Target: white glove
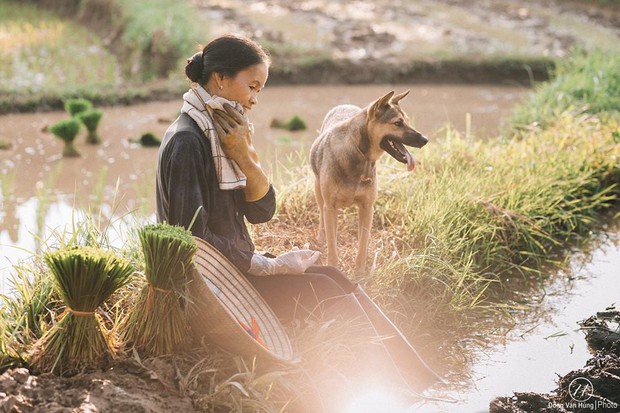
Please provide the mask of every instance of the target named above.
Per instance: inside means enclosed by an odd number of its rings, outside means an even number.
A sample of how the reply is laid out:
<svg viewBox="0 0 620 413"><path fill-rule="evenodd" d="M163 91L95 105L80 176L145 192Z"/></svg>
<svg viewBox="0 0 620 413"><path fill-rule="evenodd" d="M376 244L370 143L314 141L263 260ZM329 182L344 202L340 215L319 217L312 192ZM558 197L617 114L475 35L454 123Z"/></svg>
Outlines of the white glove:
<svg viewBox="0 0 620 413"><path fill-rule="evenodd" d="M254 254L251 261L250 267L248 271L250 275L262 276L278 274L303 274L307 268L316 262L319 257L319 251L305 249L303 250L294 250L283 254L274 258L270 258L259 254Z"/></svg>

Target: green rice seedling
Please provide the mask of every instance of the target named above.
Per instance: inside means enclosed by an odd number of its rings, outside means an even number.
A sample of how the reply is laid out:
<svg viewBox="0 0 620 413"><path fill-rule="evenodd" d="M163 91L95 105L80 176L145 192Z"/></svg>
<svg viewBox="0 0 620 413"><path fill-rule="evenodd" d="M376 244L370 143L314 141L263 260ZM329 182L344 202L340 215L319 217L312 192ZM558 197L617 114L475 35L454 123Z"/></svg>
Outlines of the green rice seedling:
<svg viewBox="0 0 620 413"><path fill-rule="evenodd" d="M74 99L68 99L65 103L65 109L71 117L75 117L80 114L93 109L92 102L86 99L80 98L76 98Z"/></svg>
<svg viewBox="0 0 620 413"><path fill-rule="evenodd" d="M0 371L5 367L13 367L27 364L27 354L37 340L42 337L52 319L56 316L61 303L60 298L54 291L51 273L40 265L40 260L33 260L32 262L14 266L14 274L11 275L9 293L5 295L0 295L0 322L4 322L2 345L2 361L0 361Z"/></svg>
<svg viewBox="0 0 620 413"><path fill-rule="evenodd" d="M0 150L7 150L11 148L12 146L11 142L4 138L0 137Z"/></svg>
<svg viewBox="0 0 620 413"><path fill-rule="evenodd" d="M136 301L122 324L122 333L125 340L145 356L155 356L169 354L184 342L188 335L189 329L181 303L188 272L193 268L193 257L198 247L192 237L191 232L180 226L174 226L164 223L145 225L138 230L141 247L144 258L144 274L147 282L140 291Z"/></svg>
<svg viewBox="0 0 620 413"><path fill-rule="evenodd" d="M144 147L159 147L161 144L161 140L155 136L155 134L151 132L146 132L136 139L130 139L130 142L134 143L138 143Z"/></svg>
<svg viewBox="0 0 620 413"><path fill-rule="evenodd" d="M64 141L64 147L62 153L63 157L76 157L81 155L74 145L74 141L80 129L80 122L77 120L72 118L70 119L61 120L49 127L50 132L59 138Z"/></svg>
<svg viewBox="0 0 620 413"><path fill-rule="evenodd" d="M85 246L64 247L44 254L44 260L52 272L55 289L62 299L66 307L58 322L51 327L36 345L32 365L39 371L58 373L62 375L71 374L87 369L97 368L115 356L118 348L118 341L114 332L107 330L96 311L114 292L127 283L135 268L125 259L108 250Z"/></svg>
<svg viewBox="0 0 620 413"><path fill-rule="evenodd" d="M103 114L103 111L98 109L88 109L76 115L79 119L85 126L88 133L86 138L88 143L93 144L99 144L101 141L97 131L101 118Z"/></svg>
<svg viewBox="0 0 620 413"><path fill-rule="evenodd" d="M285 129L289 131L298 131L307 129L307 124L299 115L295 115L284 121L277 119L273 119L271 123L271 128L278 128Z"/></svg>

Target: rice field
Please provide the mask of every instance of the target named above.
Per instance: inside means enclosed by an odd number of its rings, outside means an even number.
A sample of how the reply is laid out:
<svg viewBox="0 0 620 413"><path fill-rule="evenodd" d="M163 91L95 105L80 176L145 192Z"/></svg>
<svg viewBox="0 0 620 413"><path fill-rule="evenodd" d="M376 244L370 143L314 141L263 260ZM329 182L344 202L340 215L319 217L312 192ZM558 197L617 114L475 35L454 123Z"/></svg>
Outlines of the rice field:
<svg viewBox="0 0 620 413"><path fill-rule="evenodd" d="M618 205L620 173L620 108L617 100L597 92L614 90L620 70L620 57L579 56L558 70L555 82L540 86L526 108L529 117L522 118L499 139L482 141L448 127L418 154L420 161L412 181L386 157L380 166L380 193L377 199L371 249L374 274L364 281L410 337L423 332L431 336L429 345L436 346L448 335L473 331L484 333L484 322L471 323L473 314L497 317L505 310L500 299L506 276L518 276L529 279L542 278L542 269L547 266L561 267L568 245L588 237ZM264 411L280 411L312 389L307 377L321 379L346 346L342 331L333 330L327 335L322 325L291 333L300 354L318 358L315 366L289 371L275 371L268 375L259 374L254 366L212 351L184 371L182 385L191 390L197 406L208 409L253 406ZM57 291L51 294L50 272L35 258L32 265L15 268L16 296L2 298L0 313L0 369L29 364L29 348L51 328L62 308ZM313 181L303 153L295 167L279 171L273 182L278 188L278 215L273 222L253 228L257 246L276 253L304 244L319 218L312 191ZM140 285L134 280L101 307L109 324L121 319L133 302ZM343 266L346 271L355 251L356 227L355 214L349 211L342 218L339 232L343 249ZM46 29L49 37L62 36L66 29L47 15L45 24L23 22L22 32L33 33ZM81 243L107 248L105 232L98 228L77 234ZM128 257L139 269L145 266L129 233L128 242L119 252ZM30 34L19 44L26 44L36 35ZM14 39L5 44L12 50L25 48L12 46ZM62 238L76 235L58 234Z"/></svg>
<svg viewBox="0 0 620 413"><path fill-rule="evenodd" d="M116 88L121 82L120 70L117 60L105 47L101 38L79 25L33 5L2 1L0 5L0 93L12 95L23 95L34 94L41 95L92 94L94 90L103 91L109 88Z"/></svg>

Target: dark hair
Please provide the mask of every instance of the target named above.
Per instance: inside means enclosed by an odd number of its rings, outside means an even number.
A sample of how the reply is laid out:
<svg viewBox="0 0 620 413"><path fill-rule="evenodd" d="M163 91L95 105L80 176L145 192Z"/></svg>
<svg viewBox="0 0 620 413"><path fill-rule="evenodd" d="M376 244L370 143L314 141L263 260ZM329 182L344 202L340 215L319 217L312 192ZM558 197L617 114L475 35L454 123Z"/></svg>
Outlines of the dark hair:
<svg viewBox="0 0 620 413"><path fill-rule="evenodd" d="M204 84L208 81L212 73L218 73L227 76L233 77L239 72L249 67L262 62L269 66L271 62L268 52L259 44L248 38L236 35L228 34L217 38L208 43L201 52L195 54L187 60L185 71L186 76L193 82Z"/></svg>

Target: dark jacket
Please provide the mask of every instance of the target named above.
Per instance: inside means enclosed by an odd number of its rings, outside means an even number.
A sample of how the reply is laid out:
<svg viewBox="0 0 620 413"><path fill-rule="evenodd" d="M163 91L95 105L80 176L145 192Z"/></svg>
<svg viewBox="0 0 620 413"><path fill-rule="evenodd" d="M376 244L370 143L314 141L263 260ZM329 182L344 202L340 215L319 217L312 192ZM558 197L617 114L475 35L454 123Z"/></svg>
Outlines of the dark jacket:
<svg viewBox="0 0 620 413"><path fill-rule="evenodd" d="M156 194L158 221L188 228L197 212L196 218L190 229L193 234L212 244L243 272L247 272L255 247L248 233L244 219L251 223L261 223L269 221L274 215L276 206L274 189L271 185L268 192L261 200L253 202L245 202L243 190L220 191L214 165L210 143L194 121L187 114L181 114L167 130L159 151Z"/></svg>

